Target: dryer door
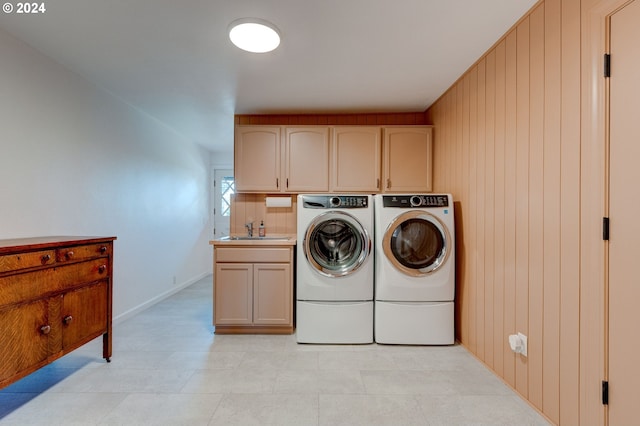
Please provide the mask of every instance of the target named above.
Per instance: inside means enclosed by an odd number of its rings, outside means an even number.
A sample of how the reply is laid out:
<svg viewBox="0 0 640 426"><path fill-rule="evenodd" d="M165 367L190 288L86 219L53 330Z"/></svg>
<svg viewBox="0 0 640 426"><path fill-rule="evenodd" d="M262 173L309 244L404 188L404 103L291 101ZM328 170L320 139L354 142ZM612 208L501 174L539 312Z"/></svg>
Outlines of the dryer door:
<svg viewBox="0 0 640 426"><path fill-rule="evenodd" d="M303 248L306 259L315 271L325 276L332 277L339 277L348 275L356 271L364 264L371 251L371 241L367 231L358 220L349 214L339 211L330 211L316 217L309 225L305 234Z"/></svg>
<svg viewBox="0 0 640 426"><path fill-rule="evenodd" d="M449 231L439 219L428 212L412 210L399 215L391 222L386 231L382 241L384 253L393 266L405 274L414 277L427 275L439 269L447 260L453 246Z"/></svg>

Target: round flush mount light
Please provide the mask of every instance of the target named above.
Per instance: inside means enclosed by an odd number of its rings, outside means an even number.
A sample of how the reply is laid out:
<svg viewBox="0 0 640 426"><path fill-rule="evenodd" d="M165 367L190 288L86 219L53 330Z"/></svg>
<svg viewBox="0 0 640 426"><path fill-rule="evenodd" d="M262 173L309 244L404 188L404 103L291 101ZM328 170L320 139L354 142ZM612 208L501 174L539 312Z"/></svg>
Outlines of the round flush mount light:
<svg viewBox="0 0 640 426"><path fill-rule="evenodd" d="M264 53L269 52L277 48L280 43L280 34L276 27L272 24L264 20L253 18L244 18L232 22L229 28L229 37L233 44L246 51L254 53Z"/></svg>

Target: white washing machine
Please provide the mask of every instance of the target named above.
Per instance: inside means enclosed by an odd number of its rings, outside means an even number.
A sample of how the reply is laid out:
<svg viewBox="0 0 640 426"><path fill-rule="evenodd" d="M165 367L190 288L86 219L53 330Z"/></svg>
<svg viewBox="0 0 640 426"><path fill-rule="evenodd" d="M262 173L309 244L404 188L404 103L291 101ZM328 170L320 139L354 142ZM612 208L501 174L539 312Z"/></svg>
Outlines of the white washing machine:
<svg viewBox="0 0 640 426"><path fill-rule="evenodd" d="M454 343L455 248L453 197L449 194L388 195L380 194L374 197L375 219L375 342L387 344L443 345Z"/></svg>
<svg viewBox="0 0 640 426"><path fill-rule="evenodd" d="M373 302L374 284L373 235L373 208L371 195L298 195L297 217L296 314L296 334L298 343L345 344L360 344L373 343Z"/></svg>

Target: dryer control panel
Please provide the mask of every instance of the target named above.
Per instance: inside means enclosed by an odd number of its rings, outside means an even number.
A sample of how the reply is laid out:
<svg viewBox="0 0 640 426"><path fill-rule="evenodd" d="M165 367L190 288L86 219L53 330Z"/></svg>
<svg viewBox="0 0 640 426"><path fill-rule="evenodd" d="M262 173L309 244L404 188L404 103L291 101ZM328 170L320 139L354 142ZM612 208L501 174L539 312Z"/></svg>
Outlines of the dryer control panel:
<svg viewBox="0 0 640 426"><path fill-rule="evenodd" d="M449 198L447 195L425 194L420 195L387 195L383 196L383 206L386 207L406 208L425 207L449 207Z"/></svg>
<svg viewBox="0 0 640 426"><path fill-rule="evenodd" d="M327 196L317 195L308 195L302 197L303 203L303 208L331 209L340 208L344 209L353 208L367 208L369 196L344 196L334 195Z"/></svg>

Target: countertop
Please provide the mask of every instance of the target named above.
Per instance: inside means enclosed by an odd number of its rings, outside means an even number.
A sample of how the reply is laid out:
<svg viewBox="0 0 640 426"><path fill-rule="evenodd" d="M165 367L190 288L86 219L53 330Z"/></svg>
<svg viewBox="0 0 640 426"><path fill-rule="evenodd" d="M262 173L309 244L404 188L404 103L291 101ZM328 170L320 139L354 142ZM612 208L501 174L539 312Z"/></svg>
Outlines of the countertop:
<svg viewBox="0 0 640 426"><path fill-rule="evenodd" d="M296 234L275 234L273 235L267 235L267 237L263 239L258 237L250 239L235 239L226 237L209 241L209 243L215 247L227 246L248 246L252 247L267 246L294 246L297 242ZM244 237L243 235L238 237Z"/></svg>

